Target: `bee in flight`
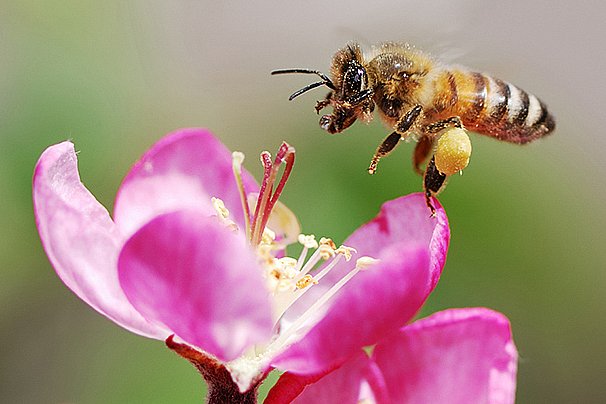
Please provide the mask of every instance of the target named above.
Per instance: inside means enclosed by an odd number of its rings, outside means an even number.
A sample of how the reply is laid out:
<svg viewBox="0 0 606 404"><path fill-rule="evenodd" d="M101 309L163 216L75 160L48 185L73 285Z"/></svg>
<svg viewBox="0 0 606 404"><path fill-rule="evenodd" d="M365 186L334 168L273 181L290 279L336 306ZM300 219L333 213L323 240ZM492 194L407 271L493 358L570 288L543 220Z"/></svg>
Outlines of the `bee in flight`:
<svg viewBox="0 0 606 404"><path fill-rule="evenodd" d="M436 213L430 198L444 188L446 177L466 168L471 152L471 144L464 129L511 143L524 144L544 136L555 129L555 120L541 100L514 85L482 73L471 71L463 67L444 65L407 44L387 42L364 52L357 43L352 43L337 52L333 58L330 77L316 70L298 68L274 70L271 74L303 73L317 75L321 79L293 93L289 101L316 87L325 86L331 90L324 99L317 102L315 108L318 115L324 107L332 106L332 113L321 116L319 123L322 128L332 134L341 133L358 119L370 123L376 106L382 119L393 131L379 145L371 161L368 171L373 175L380 159L393 151L400 141L417 141L413 156L413 166L418 173L423 175L423 185L427 206ZM425 169L420 168L427 161Z"/></svg>

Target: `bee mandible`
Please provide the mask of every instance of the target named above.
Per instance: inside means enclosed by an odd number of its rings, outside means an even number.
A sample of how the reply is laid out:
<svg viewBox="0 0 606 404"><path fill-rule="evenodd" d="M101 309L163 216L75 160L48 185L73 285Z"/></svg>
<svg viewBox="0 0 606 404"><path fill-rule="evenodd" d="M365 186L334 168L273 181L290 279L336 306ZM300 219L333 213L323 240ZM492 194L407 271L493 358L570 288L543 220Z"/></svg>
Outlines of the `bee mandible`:
<svg viewBox="0 0 606 404"><path fill-rule="evenodd" d="M333 109L331 114L322 115L319 122L321 128L332 134L340 133L359 119L367 123L372 120L375 107L379 110L380 117L393 131L379 144L368 169L370 175L376 171L379 160L392 152L401 140L417 142L413 155L413 168L423 176L423 185L427 206L435 213L431 198L443 189L447 176L466 168L472 147L465 129L506 142L524 144L545 136L555 129L555 120L541 100L514 85L486 74L472 71L464 67L443 64L408 44L387 42L364 52L357 43L351 43L336 52L333 58L330 77L315 69L282 69L271 71L272 75L296 73L316 75L321 79L293 93L289 101L316 87L325 86L331 90L325 98L317 102L315 108L317 113L330 105ZM420 168L427 161L425 169Z"/></svg>

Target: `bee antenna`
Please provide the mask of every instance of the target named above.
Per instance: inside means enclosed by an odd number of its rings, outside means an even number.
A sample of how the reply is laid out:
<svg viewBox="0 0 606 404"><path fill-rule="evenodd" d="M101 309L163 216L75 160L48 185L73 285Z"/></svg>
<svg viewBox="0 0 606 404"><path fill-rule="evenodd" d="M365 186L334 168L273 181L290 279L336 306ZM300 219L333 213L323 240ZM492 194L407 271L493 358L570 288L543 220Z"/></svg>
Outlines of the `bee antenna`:
<svg viewBox="0 0 606 404"><path fill-rule="evenodd" d="M310 84L303 88L295 92L289 96L289 101L291 101L295 98L304 93L312 89L326 84L325 82L321 81L317 82L315 82Z"/></svg>
<svg viewBox="0 0 606 404"><path fill-rule="evenodd" d="M289 74L295 73L298 74L314 74L319 76L323 81L315 82L297 91L290 96L289 101L304 93L310 90L320 86L325 85L331 89L335 90L336 88L328 76L321 72L317 70L296 68L292 69L283 69L273 70L270 75Z"/></svg>

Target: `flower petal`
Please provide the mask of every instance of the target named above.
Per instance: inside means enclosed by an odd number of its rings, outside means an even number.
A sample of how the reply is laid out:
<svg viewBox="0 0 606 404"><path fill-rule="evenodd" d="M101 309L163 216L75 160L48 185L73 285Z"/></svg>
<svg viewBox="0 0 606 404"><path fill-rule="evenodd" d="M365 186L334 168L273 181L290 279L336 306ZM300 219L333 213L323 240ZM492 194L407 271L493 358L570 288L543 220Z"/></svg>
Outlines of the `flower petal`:
<svg viewBox="0 0 606 404"><path fill-rule="evenodd" d="M271 335L272 323L269 296L256 262L257 258L242 235L231 231L212 217L205 217L198 211L180 211L159 216L144 226L127 241L120 255L118 265L120 282L129 300L146 318L164 325L174 331L177 336L187 343L198 347L224 361L232 360L253 344L267 341Z"/></svg>
<svg viewBox="0 0 606 404"><path fill-rule="evenodd" d="M373 356L384 376L391 398L393 402L419 403L441 402L458 403L513 403L515 398L517 355L512 339L509 322L503 315L487 309L476 308L474 309L456 309L443 311L405 327L396 335L380 342L374 350Z"/></svg>
<svg viewBox="0 0 606 404"><path fill-rule="evenodd" d="M72 142L64 142L48 148L39 159L35 170L33 182L33 199L36 222L42 243L50 261L61 279L73 292L96 310L121 326L135 333L154 338L163 339L169 335L164 328L150 324L130 305L119 284L117 273L117 257L122 244L122 237L116 228L107 211L81 183L77 167L77 159Z"/></svg>
<svg viewBox="0 0 606 404"><path fill-rule="evenodd" d="M283 374L269 392L264 404L308 403L325 403L358 404L362 398L370 398L360 396L371 391L367 385L366 378L370 361L363 351L359 350L341 366L327 374L309 375L303 375L287 372Z"/></svg>
<svg viewBox="0 0 606 404"><path fill-rule="evenodd" d="M427 297L426 284L429 277L429 255L426 246L412 246L407 242L394 244L382 251L379 263L357 274L335 297L323 318L301 339L289 347L272 361L272 365L278 368L304 374L317 373L328 367L337 365L364 346L372 344L387 333L394 332L413 317Z"/></svg>
<svg viewBox="0 0 606 404"><path fill-rule="evenodd" d="M201 209L210 214L214 213L211 203L211 197L221 198L230 212L231 219L243 227L244 221L242 205L233 172L231 152L206 129L189 128L176 131L164 137L151 148L132 168L122 183L115 202L114 214L115 222L124 233L130 235L145 223L160 214L183 209ZM258 187L253 177L243 169L242 177L246 192L258 192Z"/></svg>
<svg viewBox="0 0 606 404"><path fill-rule="evenodd" d="M356 248L359 256L381 256L381 250L395 243L407 243L428 245L430 253L430 276L428 286L428 293L434 288L438 281L445 263L450 237L450 231L447 217L445 211L435 197L433 203L436 209L436 217L430 217L430 213L425 203L425 196L420 193L415 193L387 202L383 204L379 213L375 218L355 231L344 244Z"/></svg>

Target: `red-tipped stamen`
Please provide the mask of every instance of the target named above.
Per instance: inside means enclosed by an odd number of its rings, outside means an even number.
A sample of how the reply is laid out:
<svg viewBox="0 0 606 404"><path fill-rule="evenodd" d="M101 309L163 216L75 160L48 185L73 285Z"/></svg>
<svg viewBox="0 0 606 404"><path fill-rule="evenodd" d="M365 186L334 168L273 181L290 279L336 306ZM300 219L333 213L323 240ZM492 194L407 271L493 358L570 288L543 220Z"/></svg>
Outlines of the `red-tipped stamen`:
<svg viewBox="0 0 606 404"><path fill-rule="evenodd" d="M252 245L258 245L261 240L265 227L269 219L270 214L280 195L292 170L294 163L295 149L285 142L283 142L276 155L274 162L272 164L270 154L266 152L261 153L261 160L264 167L264 176L259 195L252 223L251 236L251 241ZM285 164L285 168L274 192L273 189L281 164Z"/></svg>

